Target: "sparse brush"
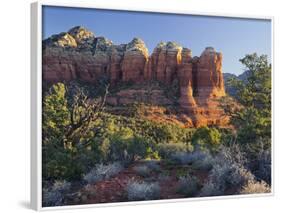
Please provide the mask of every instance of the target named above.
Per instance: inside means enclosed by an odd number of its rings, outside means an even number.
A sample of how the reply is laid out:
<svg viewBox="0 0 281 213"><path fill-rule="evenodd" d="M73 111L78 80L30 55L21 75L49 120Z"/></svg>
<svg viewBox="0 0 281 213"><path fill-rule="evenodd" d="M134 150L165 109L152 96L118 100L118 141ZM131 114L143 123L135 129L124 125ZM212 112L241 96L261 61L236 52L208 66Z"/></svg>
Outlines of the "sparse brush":
<svg viewBox="0 0 281 213"><path fill-rule="evenodd" d="M240 192L242 194L252 194L265 193L269 193L271 192L271 188L266 182L262 181L261 182L255 181L249 181L247 185L244 186Z"/></svg>
<svg viewBox="0 0 281 213"><path fill-rule="evenodd" d="M158 180L161 181L168 181L170 178L171 177L167 174L165 174L161 173L160 175L159 173Z"/></svg>
<svg viewBox="0 0 281 213"><path fill-rule="evenodd" d="M195 152L177 152L171 155L171 160L173 160L180 164L184 165L187 164L192 164L197 161L199 160L203 160L205 158L205 154L203 152L197 151Z"/></svg>
<svg viewBox="0 0 281 213"><path fill-rule="evenodd" d="M199 186L198 181L196 177L192 177L189 175L182 177L179 178L178 192L185 195L189 197L192 196L193 196L198 192L198 188Z"/></svg>
<svg viewBox="0 0 281 213"><path fill-rule="evenodd" d="M186 144L184 143L162 143L158 144L158 151L161 158L165 159L169 159L174 153L181 152L185 152L189 151L186 149L188 148Z"/></svg>
<svg viewBox="0 0 281 213"><path fill-rule="evenodd" d="M127 186L127 190L128 200L136 200L134 201L143 200L148 200L159 199L160 195L160 187L158 183L151 183L130 181Z"/></svg>
<svg viewBox="0 0 281 213"><path fill-rule="evenodd" d="M43 206L59 206L63 204L64 198L64 194L70 189L71 185L72 184L64 180L63 181L59 180L56 180L51 188L49 189L44 188L43 191L42 196L43 194Z"/></svg>
<svg viewBox="0 0 281 213"><path fill-rule="evenodd" d="M63 197L62 193L56 190L55 191L51 190L52 191L44 190L43 191L43 197L42 202L43 200L43 206L47 207L50 206L59 206L63 204Z"/></svg>
<svg viewBox="0 0 281 213"><path fill-rule="evenodd" d="M53 185L52 190L57 190L61 192L69 190L71 186L71 183L68 182L64 180L62 181L56 180Z"/></svg>
<svg viewBox="0 0 281 213"><path fill-rule="evenodd" d="M242 163L244 162L242 157L240 153L235 151L230 148L222 148L218 155L214 159L214 164L212 169L209 175L209 180L204 185L200 194L202 196L213 196L224 195L227 189L235 189L237 194L241 187L250 181L254 180L254 175L245 168Z"/></svg>
<svg viewBox="0 0 281 213"><path fill-rule="evenodd" d="M192 168L198 170L203 171L201 170L206 171L210 171L213 167L214 162L215 162L213 157L210 155L212 154L206 153L202 159L198 159L193 162L192 164Z"/></svg>
<svg viewBox="0 0 281 213"><path fill-rule="evenodd" d="M206 196L218 196L223 195L224 191L219 187L221 186L217 184L212 182L213 181L209 181L207 182L206 182L201 190L200 195L201 196L205 197Z"/></svg>
<svg viewBox="0 0 281 213"><path fill-rule="evenodd" d="M117 162L114 163L106 165L102 164L99 164L83 177L85 181L86 181L89 183L95 183L98 181L108 179L112 177L122 171L124 168L121 163Z"/></svg>
<svg viewBox="0 0 281 213"><path fill-rule="evenodd" d="M135 172L139 175L143 177L148 177L150 175L151 171L148 167L149 166L143 165L139 165L141 166L136 166L133 168Z"/></svg>
<svg viewBox="0 0 281 213"><path fill-rule="evenodd" d="M150 161L145 161L145 165L150 169L153 171L160 171L161 169L159 163L159 161L155 160L148 160Z"/></svg>
<svg viewBox="0 0 281 213"><path fill-rule="evenodd" d="M253 172L258 179L261 179L265 181L269 184L271 184L271 151L270 149L266 149L262 146L261 145L260 151L257 156L255 161L252 163L251 167L253 167L255 168Z"/></svg>

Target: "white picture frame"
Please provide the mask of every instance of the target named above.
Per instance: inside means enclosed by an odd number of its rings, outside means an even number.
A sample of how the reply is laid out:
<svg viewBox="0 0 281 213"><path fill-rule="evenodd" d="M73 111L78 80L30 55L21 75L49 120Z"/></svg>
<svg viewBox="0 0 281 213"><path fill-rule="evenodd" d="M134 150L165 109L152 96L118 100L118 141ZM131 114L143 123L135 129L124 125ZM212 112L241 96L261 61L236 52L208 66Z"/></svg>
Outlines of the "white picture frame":
<svg viewBox="0 0 281 213"><path fill-rule="evenodd" d="M192 198L182 199L163 200L130 202L114 203L94 204L50 207L42 207L42 165L41 152L42 138L42 61L42 6L49 6L74 7L85 8L106 9L115 10L149 12L171 13L193 15L214 16L236 18L266 19L271 21L272 37L271 51L272 57L271 61L272 65L272 79L274 79L273 44L274 17L264 16L255 16L228 14L221 13L219 14L213 14L201 12L199 13L186 10L173 10L165 11L146 8L122 7L109 7L95 4L94 2L90 4L88 3L67 2L61 3L63 2L46 1L42 0L31 4L31 205L32 209L39 211L44 210L70 209L96 207L117 206L143 204L163 203L170 202L181 202L220 199L228 199L248 197L274 196L274 138L272 138L272 192L267 194L245 195L236 195L213 197ZM272 115L274 113L273 106L272 108ZM272 126L272 136L273 134L273 124Z"/></svg>

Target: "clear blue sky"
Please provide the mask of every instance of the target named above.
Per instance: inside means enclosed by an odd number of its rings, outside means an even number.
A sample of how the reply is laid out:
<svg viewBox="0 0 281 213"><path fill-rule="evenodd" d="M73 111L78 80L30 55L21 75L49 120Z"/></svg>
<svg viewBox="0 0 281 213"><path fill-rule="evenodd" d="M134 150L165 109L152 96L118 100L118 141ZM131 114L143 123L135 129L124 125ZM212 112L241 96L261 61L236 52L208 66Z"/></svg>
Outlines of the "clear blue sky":
<svg viewBox="0 0 281 213"><path fill-rule="evenodd" d="M43 37L46 38L53 34L68 31L71 27L79 25L83 26L95 33L96 36L103 36L111 40L116 44L127 43L133 39L133 37L138 37L142 39L151 53L156 45L161 41L175 41L181 45L191 49L193 56L199 56L207 46L212 46L218 51L223 53L223 72L238 74L243 73L243 68L239 60L246 54L256 52L259 54L265 54L271 57L271 22L268 20L246 19L216 17L153 13L135 12L104 10L75 8L57 7L50 7L45 6L43 10Z"/></svg>

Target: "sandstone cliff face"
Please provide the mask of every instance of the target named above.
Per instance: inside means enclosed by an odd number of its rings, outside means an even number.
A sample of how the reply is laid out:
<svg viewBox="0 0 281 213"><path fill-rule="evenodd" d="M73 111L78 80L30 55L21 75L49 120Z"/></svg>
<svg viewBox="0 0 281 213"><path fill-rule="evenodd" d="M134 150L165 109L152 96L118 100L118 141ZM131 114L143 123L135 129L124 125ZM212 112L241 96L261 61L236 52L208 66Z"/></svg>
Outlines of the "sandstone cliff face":
<svg viewBox="0 0 281 213"><path fill-rule="evenodd" d="M71 29L67 32L54 35L43 41L43 80L50 83L59 82L66 82L77 79L90 83L96 83L99 79L104 78L108 79L112 87L121 82L130 82L136 84L144 83L152 81L157 81L168 87L177 82L179 89L179 98L177 101L179 105L179 111L183 113L186 121L190 124L187 126L197 126L220 123L222 112L219 108L216 99L225 95L222 68L222 54L217 52L211 47L207 47L203 52L200 57L192 57L191 50L182 47L174 42L162 42L158 44L150 56L144 42L141 39L135 38L127 44L114 45L110 40L103 37L96 37L93 33L82 27L78 26ZM164 105L171 105L175 103L168 99L163 92L158 89L149 91L150 97L147 96L147 92L144 88L139 90L131 89L121 91L117 94L108 98L108 103L112 105L129 104L136 102L146 102L149 98L149 103Z"/></svg>
<svg viewBox="0 0 281 213"><path fill-rule="evenodd" d="M207 47L203 52L200 57L197 66L197 74L198 96L216 97L223 96L225 95L223 79L222 70L222 54L220 53L215 52L214 48L210 47Z"/></svg>
<svg viewBox="0 0 281 213"><path fill-rule="evenodd" d="M149 60L150 66L149 64L149 69L151 69L147 72L151 74L146 78L151 79L155 79L163 83L167 84L171 84L172 80L176 77L178 66L181 62L181 56L182 46L181 48L178 44L171 42L166 42L168 43L160 42L154 50Z"/></svg>
<svg viewBox="0 0 281 213"><path fill-rule="evenodd" d="M181 63L178 70L178 74L180 86L180 96L179 103L181 107L188 110L188 109L196 107L196 103L194 97L194 86L196 85L194 82L193 76L193 72L192 57L191 50L185 48L182 50L181 59Z"/></svg>
<svg viewBox="0 0 281 213"><path fill-rule="evenodd" d="M148 60L148 51L143 41L137 38L135 38L127 45L126 46L126 51L125 49L123 60L121 64L121 68L122 78L121 80L127 82L127 81L136 82L143 82L144 78L144 71L146 64Z"/></svg>

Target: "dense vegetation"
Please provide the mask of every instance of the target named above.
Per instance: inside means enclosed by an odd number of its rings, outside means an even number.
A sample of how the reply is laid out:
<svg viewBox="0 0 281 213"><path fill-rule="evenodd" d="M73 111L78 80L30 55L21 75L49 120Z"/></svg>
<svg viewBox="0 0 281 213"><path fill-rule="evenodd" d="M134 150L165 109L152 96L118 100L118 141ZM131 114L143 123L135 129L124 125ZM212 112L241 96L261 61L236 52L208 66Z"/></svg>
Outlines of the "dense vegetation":
<svg viewBox="0 0 281 213"><path fill-rule="evenodd" d="M88 189L89 185L105 179L109 179L135 163L145 160L145 164L133 168L140 177L144 178L143 182L129 182L127 186L127 200L145 200L161 198L159 181L169 177L169 168L176 166L181 166L176 172L177 183L179 188L178 193L186 197L224 195L229 191L233 194L269 192L271 181L271 66L268 62L266 56L259 56L252 54L244 57L241 61L249 73L246 82L231 78L230 82L236 90L235 97L225 97L222 101L222 105L231 118L232 129L222 129L218 127L203 127L196 129L183 128L175 124L154 122L143 118L138 109L129 116L123 116L110 113L105 104L108 88L105 83L94 91L80 84L69 84L59 83L55 84L45 91L43 99L43 145L42 149L43 157L43 200L45 206L66 204L67 199L65 194L71 194L71 183L80 182L85 191L94 192ZM205 172L209 177L204 181L199 180L196 175L192 175L188 170ZM152 175L158 174L158 181L150 182L144 181ZM86 198L82 196L80 202L86 202Z"/></svg>

